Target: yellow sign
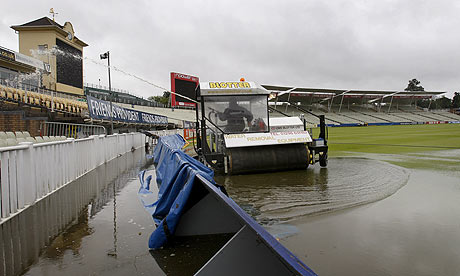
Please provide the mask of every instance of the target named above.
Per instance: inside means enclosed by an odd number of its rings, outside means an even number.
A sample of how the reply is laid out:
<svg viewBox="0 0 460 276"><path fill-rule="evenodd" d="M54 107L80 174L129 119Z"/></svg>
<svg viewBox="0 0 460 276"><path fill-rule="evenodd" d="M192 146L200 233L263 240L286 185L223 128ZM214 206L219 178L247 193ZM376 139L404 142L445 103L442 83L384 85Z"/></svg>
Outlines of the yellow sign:
<svg viewBox="0 0 460 276"><path fill-rule="evenodd" d="M4 58L5 59L13 61L15 60L15 56L14 53L11 52L3 49L0 49L0 57Z"/></svg>
<svg viewBox="0 0 460 276"><path fill-rule="evenodd" d="M251 88L250 83L246 82L209 82L209 88Z"/></svg>

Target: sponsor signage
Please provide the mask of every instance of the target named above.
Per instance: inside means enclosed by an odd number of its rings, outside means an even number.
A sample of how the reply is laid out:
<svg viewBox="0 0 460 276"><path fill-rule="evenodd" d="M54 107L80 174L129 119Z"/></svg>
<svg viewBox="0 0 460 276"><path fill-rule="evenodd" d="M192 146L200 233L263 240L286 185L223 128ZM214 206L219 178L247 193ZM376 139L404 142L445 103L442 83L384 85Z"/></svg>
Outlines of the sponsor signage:
<svg viewBox="0 0 460 276"><path fill-rule="evenodd" d="M93 119L106 120L110 120L111 118L115 121L130 123L150 124L158 126L164 126L168 124L168 119L164 116L138 111L121 107L112 103L112 116L110 113L110 102L101 100L91 96L87 96L87 100L90 117Z"/></svg>
<svg viewBox="0 0 460 276"><path fill-rule="evenodd" d="M307 131L291 131L287 132L282 132L260 133L234 134L224 134L225 143L227 148L243 147L256 146L262 146L269 145L284 144L303 143L312 142L312 139Z"/></svg>
<svg viewBox="0 0 460 276"><path fill-rule="evenodd" d="M235 88L251 88L251 84L248 82L209 82L209 88L223 88L221 89L230 88L228 89Z"/></svg>
<svg viewBox="0 0 460 276"><path fill-rule="evenodd" d="M50 72L50 68L49 64L46 64L42 61L25 55L20 53L16 53L15 55L16 57L16 61L39 69L48 72Z"/></svg>
<svg viewBox="0 0 460 276"><path fill-rule="evenodd" d="M301 119L297 117L275 117L269 119L270 125L270 132L277 132L296 131L303 131L304 127L303 123Z"/></svg>
<svg viewBox="0 0 460 276"><path fill-rule="evenodd" d="M9 51L5 49L0 49L0 56L3 60L4 59L12 61L15 61L15 55L14 53Z"/></svg>
<svg viewBox="0 0 460 276"><path fill-rule="evenodd" d="M200 88L201 96L220 95L246 94L270 94L270 92L261 86L260 86L253 82L245 82L247 81L239 82L231 82L225 81L223 82L200 82Z"/></svg>
<svg viewBox="0 0 460 276"><path fill-rule="evenodd" d="M186 129L195 129L196 127L196 122L184 121L183 122L183 128Z"/></svg>
<svg viewBox="0 0 460 276"><path fill-rule="evenodd" d="M23 64L28 65L47 72L51 72L49 64L45 63L42 61L28 56L17 52L10 51L4 48L0 48L0 58L3 59L11 61L15 61Z"/></svg>

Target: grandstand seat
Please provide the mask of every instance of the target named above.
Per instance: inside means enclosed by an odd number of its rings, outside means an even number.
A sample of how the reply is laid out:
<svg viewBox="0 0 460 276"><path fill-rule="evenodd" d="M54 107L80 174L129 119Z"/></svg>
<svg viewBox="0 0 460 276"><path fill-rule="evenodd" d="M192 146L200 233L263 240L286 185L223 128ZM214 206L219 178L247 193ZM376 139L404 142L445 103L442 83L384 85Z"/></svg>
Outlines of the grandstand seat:
<svg viewBox="0 0 460 276"><path fill-rule="evenodd" d="M6 88L3 86L1 86L0 89L0 97L5 98L6 98Z"/></svg>
<svg viewBox="0 0 460 276"><path fill-rule="evenodd" d="M12 88L9 88L9 86L6 90L6 97L9 99L13 99L13 92Z"/></svg>
<svg viewBox="0 0 460 276"><path fill-rule="evenodd" d="M40 105L40 98L39 96L40 94L33 92L28 92L28 98L29 96L28 102L32 104L39 105Z"/></svg>
<svg viewBox="0 0 460 276"><path fill-rule="evenodd" d="M34 94L34 104L39 105L40 105L40 98L39 95L41 94L35 93Z"/></svg>
<svg viewBox="0 0 460 276"><path fill-rule="evenodd" d="M6 139L7 146L14 146L18 144L16 140L17 139L11 138L7 138L9 139Z"/></svg>
<svg viewBox="0 0 460 276"><path fill-rule="evenodd" d="M12 132L6 132L7 138L15 139L16 137L14 133Z"/></svg>
<svg viewBox="0 0 460 276"><path fill-rule="evenodd" d="M11 90L13 95L13 99L17 101L21 100L20 99L20 94L18 93L18 89L16 89L12 88Z"/></svg>
<svg viewBox="0 0 460 276"><path fill-rule="evenodd" d="M43 138L39 136L35 137L36 142L34 143L41 143L45 142Z"/></svg>
<svg viewBox="0 0 460 276"><path fill-rule="evenodd" d="M18 101L22 101L24 100L24 96L25 94L24 90L20 89L14 89L14 92L16 96L17 94L17 99Z"/></svg>
<svg viewBox="0 0 460 276"><path fill-rule="evenodd" d="M52 97L48 95L44 95L43 100L44 98L44 104L45 104L47 108L51 108L53 103L53 101Z"/></svg>
<svg viewBox="0 0 460 276"><path fill-rule="evenodd" d="M66 140L68 138L65 136L60 136L61 141L62 140Z"/></svg>
<svg viewBox="0 0 460 276"><path fill-rule="evenodd" d="M27 142L27 140L25 138L21 137L17 138L16 137L16 141L18 144L23 142Z"/></svg>
<svg viewBox="0 0 460 276"><path fill-rule="evenodd" d="M34 137L29 137L31 136L25 138L26 142L28 142L37 143L37 142Z"/></svg>
<svg viewBox="0 0 460 276"><path fill-rule="evenodd" d="M50 142L51 140L49 136L44 136L42 137L44 141L45 142Z"/></svg>
<svg viewBox="0 0 460 276"><path fill-rule="evenodd" d="M4 131L0 131L0 139L7 139L8 138L6 133Z"/></svg>
<svg viewBox="0 0 460 276"><path fill-rule="evenodd" d="M6 140L4 139L0 139L0 149L2 147L6 147L7 145Z"/></svg>
<svg viewBox="0 0 460 276"><path fill-rule="evenodd" d="M22 132L20 131L16 131L14 132L17 140L17 138L24 138L24 136Z"/></svg>
<svg viewBox="0 0 460 276"><path fill-rule="evenodd" d="M23 131L22 133L24 138L31 137L30 133L27 131Z"/></svg>
<svg viewBox="0 0 460 276"><path fill-rule="evenodd" d="M53 100L54 102L55 108L61 110L63 109L63 106L61 98L56 97L55 96Z"/></svg>

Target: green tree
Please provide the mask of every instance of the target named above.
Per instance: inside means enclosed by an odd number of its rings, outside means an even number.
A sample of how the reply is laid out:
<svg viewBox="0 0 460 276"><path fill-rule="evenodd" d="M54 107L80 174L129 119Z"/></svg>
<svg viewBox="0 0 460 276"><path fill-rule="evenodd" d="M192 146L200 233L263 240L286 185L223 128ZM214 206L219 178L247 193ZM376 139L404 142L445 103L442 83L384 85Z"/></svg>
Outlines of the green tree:
<svg viewBox="0 0 460 276"><path fill-rule="evenodd" d="M447 109L451 108L452 104L452 100L444 96L437 98L434 102L435 108L440 109ZM432 105L433 107L433 104Z"/></svg>
<svg viewBox="0 0 460 276"><path fill-rule="evenodd" d="M424 86L419 85L420 83L421 82L416 79L415 78L411 80L410 79L408 85L405 89L405 91L425 91L423 87Z"/></svg>
<svg viewBox="0 0 460 276"><path fill-rule="evenodd" d="M452 107L455 108L460 108L460 92L456 92L455 91L454 96L452 100Z"/></svg>
<svg viewBox="0 0 460 276"><path fill-rule="evenodd" d="M431 109L433 107L431 106L430 105L430 100L428 99L422 99L417 101L417 106L423 108L428 108L430 106Z"/></svg>
<svg viewBox="0 0 460 276"><path fill-rule="evenodd" d="M165 105L168 105L169 103L170 92L166 91L164 91L162 96L152 96L148 97L148 100L154 101Z"/></svg>

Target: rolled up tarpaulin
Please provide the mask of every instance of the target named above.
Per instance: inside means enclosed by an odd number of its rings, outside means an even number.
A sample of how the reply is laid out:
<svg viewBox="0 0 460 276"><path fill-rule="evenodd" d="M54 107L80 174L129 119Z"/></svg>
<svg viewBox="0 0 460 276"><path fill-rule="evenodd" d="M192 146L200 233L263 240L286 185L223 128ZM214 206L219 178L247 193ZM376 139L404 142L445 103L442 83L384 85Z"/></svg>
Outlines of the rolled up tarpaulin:
<svg viewBox="0 0 460 276"><path fill-rule="evenodd" d="M154 202L145 199L149 192L149 187L151 178L144 181L144 172L139 174L141 185L139 192L140 198L146 209L151 215L157 225L157 229L151 234L149 241L149 249L155 249L159 248L165 244L170 236L174 235L175 230L191 192L198 174L202 176L215 185L213 178L214 174L213 170L186 154L181 150L186 141L179 135L175 135L160 137L159 141L154 152L154 163L156 167L156 180L159 187L158 200Z"/></svg>

